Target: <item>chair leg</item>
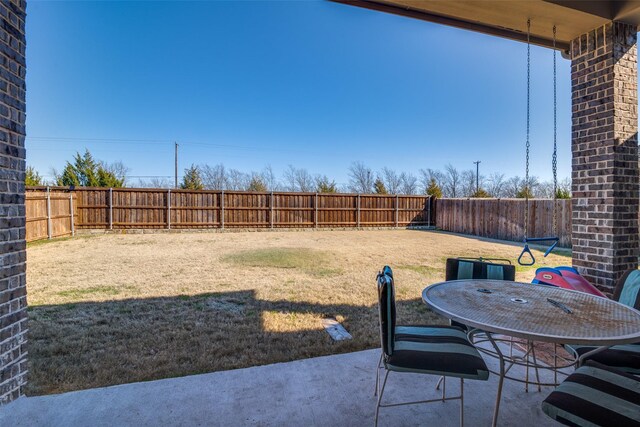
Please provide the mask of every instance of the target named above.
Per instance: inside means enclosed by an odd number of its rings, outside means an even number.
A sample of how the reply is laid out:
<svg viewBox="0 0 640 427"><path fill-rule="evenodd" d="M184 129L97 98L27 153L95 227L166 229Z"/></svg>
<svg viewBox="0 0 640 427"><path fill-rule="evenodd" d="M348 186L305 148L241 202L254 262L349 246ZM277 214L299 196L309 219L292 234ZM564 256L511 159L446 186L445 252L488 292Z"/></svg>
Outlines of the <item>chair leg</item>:
<svg viewBox="0 0 640 427"><path fill-rule="evenodd" d="M445 401L446 393L446 378L444 375L442 378L442 399L443 403Z"/></svg>
<svg viewBox="0 0 640 427"><path fill-rule="evenodd" d="M535 371L536 377L538 392L541 392L541 387L540 382L538 365L535 353L535 343L531 341L531 349L533 360Z"/></svg>
<svg viewBox="0 0 640 427"><path fill-rule="evenodd" d="M460 377L460 427L464 427L464 379Z"/></svg>
<svg viewBox="0 0 640 427"><path fill-rule="evenodd" d="M529 389L529 354L531 342L527 340L527 345L525 355L525 366L526 370L525 377L525 392L528 393Z"/></svg>
<svg viewBox="0 0 640 427"><path fill-rule="evenodd" d="M383 354L381 353L379 360L376 366L375 374L376 376L376 380L375 387L374 396L377 396L378 394L379 380L379 373L380 367L382 362Z"/></svg>
<svg viewBox="0 0 640 427"><path fill-rule="evenodd" d="M375 415L375 427L377 427L378 423L378 419L380 406L385 387L389 373L388 369L385 374L381 389L378 397Z"/></svg>
<svg viewBox="0 0 640 427"><path fill-rule="evenodd" d="M557 381L558 373L558 367L557 369L558 363L558 357L557 352L558 344L556 343L554 343L554 367L553 371L554 375L554 384L558 384L558 379Z"/></svg>

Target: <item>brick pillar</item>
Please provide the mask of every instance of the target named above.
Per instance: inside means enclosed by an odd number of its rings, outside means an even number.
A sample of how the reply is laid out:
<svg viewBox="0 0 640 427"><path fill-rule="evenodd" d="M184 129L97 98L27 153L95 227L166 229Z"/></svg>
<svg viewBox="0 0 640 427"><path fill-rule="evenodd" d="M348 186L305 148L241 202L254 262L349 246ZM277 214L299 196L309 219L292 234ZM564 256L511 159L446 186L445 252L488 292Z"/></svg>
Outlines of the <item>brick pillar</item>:
<svg viewBox="0 0 640 427"><path fill-rule="evenodd" d="M639 201L637 86L637 27L613 22L581 36L571 42L572 116L572 178L573 208L572 223L573 265L591 282L605 292L611 293L619 277L628 269L638 267L639 244L638 227Z"/></svg>
<svg viewBox="0 0 640 427"><path fill-rule="evenodd" d="M22 395L26 382L27 366L26 335L27 327L25 262L26 262L24 186L25 172L25 151L24 147L25 127L25 11L26 4L24 0L1 0L0 5L0 405L11 401Z"/></svg>

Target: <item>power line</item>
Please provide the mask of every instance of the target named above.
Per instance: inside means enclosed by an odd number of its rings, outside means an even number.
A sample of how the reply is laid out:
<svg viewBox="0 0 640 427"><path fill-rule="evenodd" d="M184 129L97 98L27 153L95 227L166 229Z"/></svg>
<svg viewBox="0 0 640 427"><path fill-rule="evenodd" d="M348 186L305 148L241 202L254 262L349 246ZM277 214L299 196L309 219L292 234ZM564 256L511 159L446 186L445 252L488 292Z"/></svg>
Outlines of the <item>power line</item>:
<svg viewBox="0 0 640 427"><path fill-rule="evenodd" d="M156 145L164 143L169 144L175 142L171 140L137 139L109 138L89 138L67 137L30 136L25 139L36 143L52 142L89 141L93 143L106 144L121 144L132 143ZM211 147L261 151L284 152L294 153L311 154L312 152L304 150L293 150L280 148L276 148L264 146L247 146L189 141L178 139L180 144L184 144L198 146L207 146Z"/></svg>

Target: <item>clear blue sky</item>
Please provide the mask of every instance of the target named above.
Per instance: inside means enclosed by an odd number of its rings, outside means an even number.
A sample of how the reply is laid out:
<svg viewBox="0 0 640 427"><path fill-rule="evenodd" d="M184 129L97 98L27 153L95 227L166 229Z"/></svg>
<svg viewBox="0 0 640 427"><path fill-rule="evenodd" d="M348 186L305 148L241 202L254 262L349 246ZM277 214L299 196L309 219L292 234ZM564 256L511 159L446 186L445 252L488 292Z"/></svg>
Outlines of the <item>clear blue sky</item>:
<svg viewBox="0 0 640 427"><path fill-rule="evenodd" d="M348 182L347 170L352 161L360 161L377 170L384 166L416 174L420 168L442 169L448 162L461 169L474 169L473 161L481 160L481 173L502 172L508 176L524 175L526 44L401 17L323 1L167 2L43 2L32 0L27 7L27 163L46 175L86 147L100 160L125 162L133 176L173 176L173 141L180 143L180 169L194 163L220 163L249 172L270 164L278 175L290 164L335 178L338 183ZM532 47L532 174L544 180L551 179L552 121L552 50ZM559 177L570 176L570 62L558 56L558 111Z"/></svg>

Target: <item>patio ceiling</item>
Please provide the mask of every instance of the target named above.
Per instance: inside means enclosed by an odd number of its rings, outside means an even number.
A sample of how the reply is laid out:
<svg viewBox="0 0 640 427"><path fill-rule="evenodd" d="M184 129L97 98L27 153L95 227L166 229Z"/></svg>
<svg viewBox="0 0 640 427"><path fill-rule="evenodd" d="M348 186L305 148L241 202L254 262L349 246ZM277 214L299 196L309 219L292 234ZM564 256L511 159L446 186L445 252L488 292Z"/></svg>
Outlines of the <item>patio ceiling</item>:
<svg viewBox="0 0 640 427"><path fill-rule="evenodd" d="M526 41L527 19L531 18L531 42L540 46L553 47L553 25L557 26L557 36L556 47L560 50L569 51L570 41L591 30L613 20L631 24L640 25L640 1L634 0L609 1L533 0L510 1L490 0L460 1L427 0L333 0L333 1L461 28L521 41Z"/></svg>

